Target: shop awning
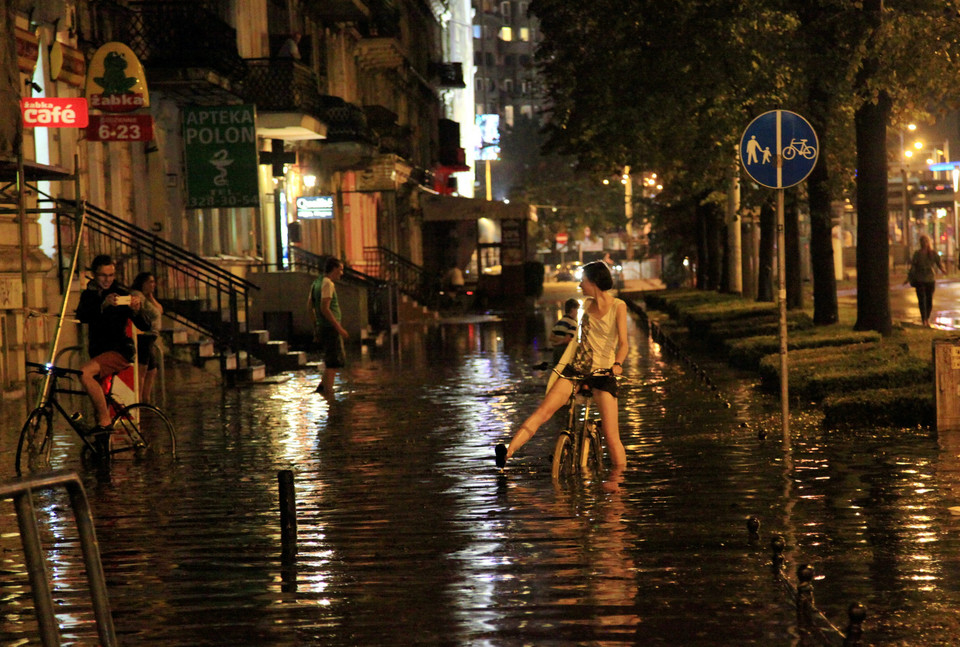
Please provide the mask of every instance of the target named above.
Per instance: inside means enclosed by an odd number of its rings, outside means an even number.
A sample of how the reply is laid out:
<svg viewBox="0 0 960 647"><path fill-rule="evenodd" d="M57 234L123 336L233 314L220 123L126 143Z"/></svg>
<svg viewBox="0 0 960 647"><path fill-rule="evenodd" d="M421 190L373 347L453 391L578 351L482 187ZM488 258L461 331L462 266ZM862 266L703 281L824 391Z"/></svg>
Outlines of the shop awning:
<svg viewBox="0 0 960 647"><path fill-rule="evenodd" d="M421 195L421 202L424 221L450 221L477 220L481 218L488 218L494 220L526 220L530 218L530 206L523 203L513 203L507 204L502 202L438 195Z"/></svg>

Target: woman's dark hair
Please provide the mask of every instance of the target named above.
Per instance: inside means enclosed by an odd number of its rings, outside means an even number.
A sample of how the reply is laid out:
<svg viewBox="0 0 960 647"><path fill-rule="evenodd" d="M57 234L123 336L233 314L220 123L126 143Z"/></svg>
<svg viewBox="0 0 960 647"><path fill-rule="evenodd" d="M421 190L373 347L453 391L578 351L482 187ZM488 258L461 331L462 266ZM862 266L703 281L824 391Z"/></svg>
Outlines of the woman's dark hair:
<svg viewBox="0 0 960 647"><path fill-rule="evenodd" d="M329 274L337 268L342 266L341 261L335 257L331 257L327 258L324 269L324 273Z"/></svg>
<svg viewBox="0 0 960 647"><path fill-rule="evenodd" d="M601 261L593 261L583 266L583 276L596 285L600 290L605 291L610 290L613 286L613 280L608 266Z"/></svg>
<svg viewBox="0 0 960 647"><path fill-rule="evenodd" d="M142 292L143 285L149 278L153 277L155 278L152 272L140 272L135 278L130 288Z"/></svg>

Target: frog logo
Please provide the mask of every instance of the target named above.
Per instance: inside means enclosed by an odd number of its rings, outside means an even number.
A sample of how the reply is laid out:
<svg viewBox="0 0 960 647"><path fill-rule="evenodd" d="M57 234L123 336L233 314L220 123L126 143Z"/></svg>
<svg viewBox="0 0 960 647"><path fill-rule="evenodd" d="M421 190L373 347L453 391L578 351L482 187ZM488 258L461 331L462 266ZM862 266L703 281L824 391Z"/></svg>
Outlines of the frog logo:
<svg viewBox="0 0 960 647"><path fill-rule="evenodd" d="M149 97L143 68L135 53L126 44L115 42L104 45L95 52L88 69L87 84L87 97L90 107L106 112L117 113L128 112L149 106Z"/></svg>
<svg viewBox="0 0 960 647"><path fill-rule="evenodd" d="M127 62L124 56L120 53L114 51L108 53L104 60L104 71L103 76L94 78L95 82L103 88L102 96L108 96L128 94L138 81L137 77L130 77L126 75Z"/></svg>

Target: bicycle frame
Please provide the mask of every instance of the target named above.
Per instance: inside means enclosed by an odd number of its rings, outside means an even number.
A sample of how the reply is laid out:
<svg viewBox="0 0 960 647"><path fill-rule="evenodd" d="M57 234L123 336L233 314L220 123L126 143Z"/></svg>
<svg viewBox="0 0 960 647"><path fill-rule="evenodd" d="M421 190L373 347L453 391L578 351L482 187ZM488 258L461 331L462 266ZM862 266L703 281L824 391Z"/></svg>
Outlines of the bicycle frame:
<svg viewBox="0 0 960 647"><path fill-rule="evenodd" d="M86 432L85 428L79 424L67 411L59 401L57 396L61 393L86 396L86 392L81 390L60 388L58 382L69 374L80 371L47 366L37 371L46 374L45 387L46 393L38 408L45 408L52 416L54 410L60 414L87 447L96 453L96 449L90 441L90 437ZM116 406L117 402L105 391L108 406Z"/></svg>
<svg viewBox="0 0 960 647"><path fill-rule="evenodd" d="M568 403L569 410L567 426L559 433L554 452L552 474L554 479L558 479L566 466L573 473L580 473L587 467L591 457L589 446L594 447L597 471L602 470L602 444L597 424L590 416L593 392L583 393L587 377L563 377L572 382L573 387ZM600 370L591 375L600 375L609 374L608 370ZM566 465L567 460L571 461L573 465ZM568 451L570 455L569 460L566 455ZM582 410L578 416L578 408Z"/></svg>

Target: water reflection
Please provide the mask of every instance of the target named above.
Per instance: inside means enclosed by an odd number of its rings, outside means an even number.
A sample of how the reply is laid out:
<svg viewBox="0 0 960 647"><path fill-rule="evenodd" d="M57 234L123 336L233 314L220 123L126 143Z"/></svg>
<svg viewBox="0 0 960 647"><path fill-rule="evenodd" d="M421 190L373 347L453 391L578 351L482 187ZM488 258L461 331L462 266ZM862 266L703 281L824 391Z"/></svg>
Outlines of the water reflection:
<svg viewBox="0 0 960 647"><path fill-rule="evenodd" d="M789 447L777 437L778 404L757 393L750 378L707 363L704 367L734 406L728 409L684 367L667 358L631 324L620 425L630 464L617 487L587 481L557 489L548 476L556 426L545 425L506 474L492 468L492 445L510 434L541 398L545 381L530 367L544 359L546 334L557 313L545 311L502 320L402 327L395 345L354 357L332 404L312 393L319 375L312 369L280 382L243 389L210 389L208 377L187 371L172 378L171 409L180 433L181 460L169 471L126 462L105 473L82 471L94 511L118 631L123 643L168 645L425 644L514 645L773 645L794 641L794 616L742 529L746 516L760 515L765 536L780 531L789 536L791 561L812 561L818 569L817 601L839 625L848 603L858 599L870 608L869 635L872 644L951 644L957 627L960 580L952 567L960 551L960 441L914 430L838 433L821 431L815 416L795 413ZM79 645L95 642L76 534L62 496L44 498L42 529L65 635ZM4 614L0 619L0 642L13 645L36 633L14 515L6 507L0 511ZM294 557L282 551L277 500L277 470L296 471L299 549ZM69 439L56 447L55 466L82 470ZM0 447L9 456L12 431L4 432Z"/></svg>

